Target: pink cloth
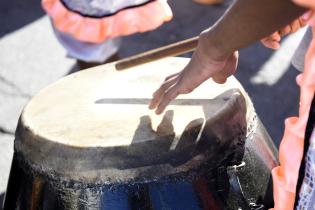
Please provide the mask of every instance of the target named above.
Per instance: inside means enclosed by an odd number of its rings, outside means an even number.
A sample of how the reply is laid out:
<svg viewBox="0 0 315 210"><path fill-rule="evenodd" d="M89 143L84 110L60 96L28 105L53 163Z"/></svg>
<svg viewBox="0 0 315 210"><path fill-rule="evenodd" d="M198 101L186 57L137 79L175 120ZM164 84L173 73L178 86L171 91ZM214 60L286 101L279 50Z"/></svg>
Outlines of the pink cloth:
<svg viewBox="0 0 315 210"><path fill-rule="evenodd" d="M165 0L161 0L153 1L142 6L123 10L112 16L101 18L84 17L74 12L70 11L58 0L42 0L42 5L44 9L51 18L54 25L61 32L68 34L81 41L93 43L100 43L113 38L121 36L128 35L138 32L143 32L155 29L167 21L171 20L172 16L172 13L170 8Z"/></svg>
<svg viewBox="0 0 315 210"><path fill-rule="evenodd" d="M313 37L305 58L305 67L304 72L297 77L297 82L300 87L300 100L299 117L288 118L285 123L285 132L282 141L280 145L279 154L280 165L272 170L274 189L274 201L275 203L274 210L293 210L295 201L297 180L298 180L299 170L303 155L304 143L304 136L309 113L315 90L315 41ZM315 1L303 0L293 0L298 4L305 6L314 10L315 8ZM309 24L314 26L314 18L311 18ZM314 27L312 28L313 34L315 34Z"/></svg>

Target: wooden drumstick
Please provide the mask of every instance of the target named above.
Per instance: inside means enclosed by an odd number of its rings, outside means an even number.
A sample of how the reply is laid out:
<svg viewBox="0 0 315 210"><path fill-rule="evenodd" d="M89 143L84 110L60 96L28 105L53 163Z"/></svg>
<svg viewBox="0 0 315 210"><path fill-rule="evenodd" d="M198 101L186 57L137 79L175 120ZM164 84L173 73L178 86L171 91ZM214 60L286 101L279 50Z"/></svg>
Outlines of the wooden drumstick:
<svg viewBox="0 0 315 210"><path fill-rule="evenodd" d="M121 60L116 63L116 69L119 70L124 70L129 68L135 66L146 63L161 59L166 57L179 55L188 52L192 51L197 47L198 41L199 36L197 36L192 38L181 41L168 45L155 49L126 58Z"/></svg>

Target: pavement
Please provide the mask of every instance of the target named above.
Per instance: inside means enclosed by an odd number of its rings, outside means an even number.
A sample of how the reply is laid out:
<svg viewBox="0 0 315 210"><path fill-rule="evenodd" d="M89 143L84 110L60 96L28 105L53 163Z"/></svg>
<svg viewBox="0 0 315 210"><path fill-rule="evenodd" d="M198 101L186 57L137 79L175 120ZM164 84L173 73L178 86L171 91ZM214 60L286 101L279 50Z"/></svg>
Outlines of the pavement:
<svg viewBox="0 0 315 210"><path fill-rule="evenodd" d="M74 60L65 57L65 52L54 37L49 20L40 7L40 0L21 1L17 0L0 1L0 137L0 204L5 191L13 152L14 133L19 116L26 103L41 89L76 69ZM282 136L284 126L283 122L285 118L297 114L299 90L294 79L298 73L290 64L291 57L304 32L299 32L283 39L281 50L273 51L265 48L259 43L254 44L240 51L240 58L238 70L236 76L245 87L252 99L258 114L277 147ZM156 30L155 31L129 36L124 39L123 45L119 53L121 57L125 57L197 35L203 30L214 23L224 12L231 2L227 0L223 5L211 6L198 5L190 0L169 0L174 13L174 19ZM191 57L191 52L182 56Z"/></svg>

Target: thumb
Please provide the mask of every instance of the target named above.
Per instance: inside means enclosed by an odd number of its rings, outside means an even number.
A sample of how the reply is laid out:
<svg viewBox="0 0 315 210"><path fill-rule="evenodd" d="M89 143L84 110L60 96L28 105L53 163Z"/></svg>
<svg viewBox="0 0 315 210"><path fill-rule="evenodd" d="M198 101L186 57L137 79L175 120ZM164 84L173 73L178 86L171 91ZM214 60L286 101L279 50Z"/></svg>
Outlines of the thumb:
<svg viewBox="0 0 315 210"><path fill-rule="evenodd" d="M238 51L235 51L227 60L225 65L222 70L217 73L216 74L212 76L213 81L214 81L217 83L222 84L226 82L227 78L235 73L237 67L238 61Z"/></svg>

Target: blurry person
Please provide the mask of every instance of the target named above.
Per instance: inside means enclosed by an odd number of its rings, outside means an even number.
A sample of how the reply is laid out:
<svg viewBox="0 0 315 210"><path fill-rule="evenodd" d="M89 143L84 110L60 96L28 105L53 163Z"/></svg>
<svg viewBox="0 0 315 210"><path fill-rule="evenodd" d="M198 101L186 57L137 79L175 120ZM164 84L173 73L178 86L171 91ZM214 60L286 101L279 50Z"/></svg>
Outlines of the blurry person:
<svg viewBox="0 0 315 210"><path fill-rule="evenodd" d="M135 33L153 30L172 18L172 12L166 0L42 0L42 6L51 19L52 24L56 37L66 50L69 57L77 59L80 69L87 68L99 64L119 59L117 54L121 41L121 36L129 35Z"/></svg>

